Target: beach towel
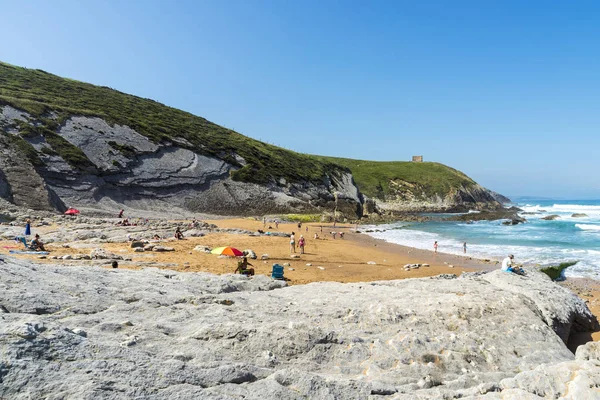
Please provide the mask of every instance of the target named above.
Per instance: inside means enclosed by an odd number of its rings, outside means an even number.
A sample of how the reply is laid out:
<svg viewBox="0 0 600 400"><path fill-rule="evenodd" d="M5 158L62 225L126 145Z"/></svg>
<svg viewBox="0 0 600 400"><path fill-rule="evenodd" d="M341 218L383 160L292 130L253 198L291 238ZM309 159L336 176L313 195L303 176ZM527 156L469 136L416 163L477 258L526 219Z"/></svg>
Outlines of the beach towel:
<svg viewBox="0 0 600 400"><path fill-rule="evenodd" d="M14 254L29 254L46 255L50 253L47 251L36 251L18 250L10 250L9 253Z"/></svg>

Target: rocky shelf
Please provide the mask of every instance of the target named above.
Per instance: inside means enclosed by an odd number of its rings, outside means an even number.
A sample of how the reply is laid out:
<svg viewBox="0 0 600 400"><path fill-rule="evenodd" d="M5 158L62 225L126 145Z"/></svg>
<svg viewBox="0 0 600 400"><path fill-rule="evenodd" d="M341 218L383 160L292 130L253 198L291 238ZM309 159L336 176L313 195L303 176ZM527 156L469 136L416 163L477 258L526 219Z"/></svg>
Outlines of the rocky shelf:
<svg viewBox="0 0 600 400"><path fill-rule="evenodd" d="M136 271L85 266L39 265L6 257L0 261L0 349L0 398L155 399L266 399L341 398L345 399L540 398L592 399L600 396L600 348L593 342L579 348L576 357L565 345L573 332L596 330L597 322L581 299L532 269L523 277L498 271L417 279L346 284L328 282L291 286L264 276L216 275L205 273L181 273L153 268Z"/></svg>

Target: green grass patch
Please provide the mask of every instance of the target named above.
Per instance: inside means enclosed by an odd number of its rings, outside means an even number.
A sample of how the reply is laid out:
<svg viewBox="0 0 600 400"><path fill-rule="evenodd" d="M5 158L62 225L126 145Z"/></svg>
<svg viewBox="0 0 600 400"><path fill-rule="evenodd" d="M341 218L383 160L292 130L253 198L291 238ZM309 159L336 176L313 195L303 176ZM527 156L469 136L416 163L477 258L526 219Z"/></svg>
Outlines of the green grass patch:
<svg viewBox="0 0 600 400"><path fill-rule="evenodd" d="M137 153L136 149L133 146L129 145L119 144L114 141L109 141L108 144L110 146L114 149L119 152L123 155L128 158L133 158Z"/></svg>
<svg viewBox="0 0 600 400"><path fill-rule="evenodd" d="M47 129L44 132L44 136L47 142L52 148L62 158L73 167L86 171L95 171L95 166L88 158L82 150L57 134Z"/></svg>
<svg viewBox="0 0 600 400"><path fill-rule="evenodd" d="M282 220L285 220L293 222L299 222L303 223L314 222L320 222L321 218L321 214L288 214L278 217Z"/></svg>
<svg viewBox="0 0 600 400"><path fill-rule="evenodd" d="M10 142L20 151L31 164L37 167L44 165L37 152L33 146L20 136L8 134L7 137Z"/></svg>
<svg viewBox="0 0 600 400"><path fill-rule="evenodd" d="M576 264L577 264L578 261L574 261L570 262L564 262L560 264L557 266L551 266L542 268L539 270L547 275L554 281L560 278L561 278L563 271L567 268Z"/></svg>

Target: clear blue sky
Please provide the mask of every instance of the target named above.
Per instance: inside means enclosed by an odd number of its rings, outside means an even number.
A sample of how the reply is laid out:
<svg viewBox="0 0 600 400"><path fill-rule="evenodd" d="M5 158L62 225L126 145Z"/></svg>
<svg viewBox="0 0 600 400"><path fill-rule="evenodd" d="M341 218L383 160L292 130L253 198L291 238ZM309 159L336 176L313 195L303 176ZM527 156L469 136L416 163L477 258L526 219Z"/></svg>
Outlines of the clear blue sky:
<svg viewBox="0 0 600 400"><path fill-rule="evenodd" d="M373 160L408 160L414 154L458 168L485 186L505 194L568 197L600 197L600 2L498 1L216 1L24 1L0 1L0 60L13 64L42 69L55 74L110 87L180 108L252 137L301 152Z"/></svg>

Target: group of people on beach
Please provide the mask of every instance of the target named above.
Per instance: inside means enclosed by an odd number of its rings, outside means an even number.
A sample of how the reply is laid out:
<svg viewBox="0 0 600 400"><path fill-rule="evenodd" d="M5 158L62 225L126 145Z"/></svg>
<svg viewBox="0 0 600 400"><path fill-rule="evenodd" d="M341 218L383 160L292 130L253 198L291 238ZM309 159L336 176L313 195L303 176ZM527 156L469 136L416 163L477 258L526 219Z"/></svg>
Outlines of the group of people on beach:
<svg viewBox="0 0 600 400"><path fill-rule="evenodd" d="M292 232L290 236L290 253L293 254L296 252L295 232ZM300 250L300 254L304 254L304 250L306 242L306 241L303 235L300 235L300 237L298 241L298 246Z"/></svg>

